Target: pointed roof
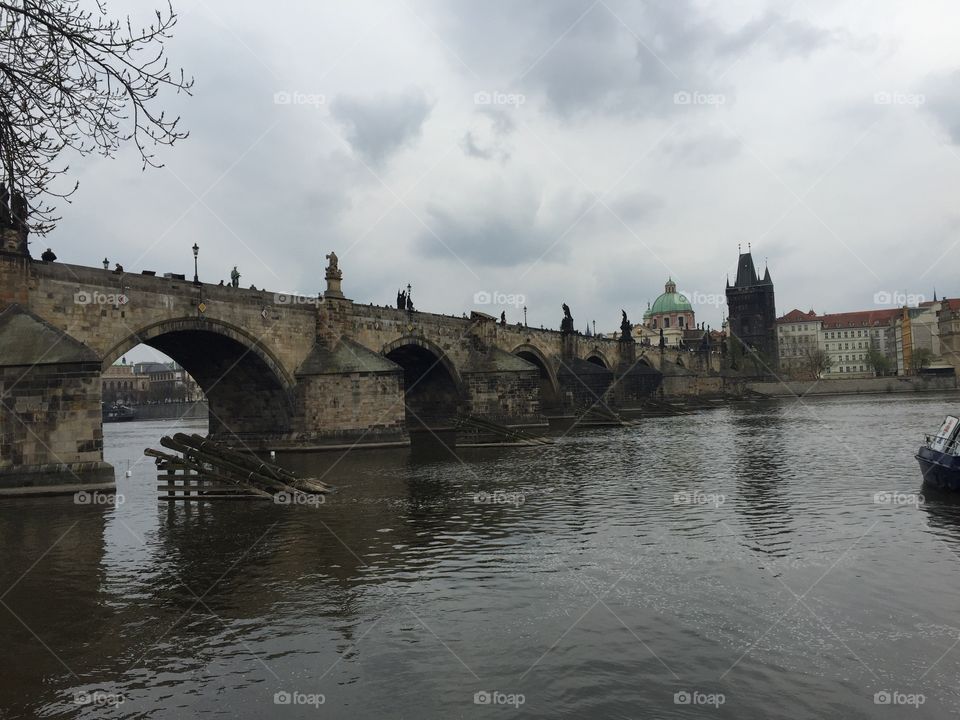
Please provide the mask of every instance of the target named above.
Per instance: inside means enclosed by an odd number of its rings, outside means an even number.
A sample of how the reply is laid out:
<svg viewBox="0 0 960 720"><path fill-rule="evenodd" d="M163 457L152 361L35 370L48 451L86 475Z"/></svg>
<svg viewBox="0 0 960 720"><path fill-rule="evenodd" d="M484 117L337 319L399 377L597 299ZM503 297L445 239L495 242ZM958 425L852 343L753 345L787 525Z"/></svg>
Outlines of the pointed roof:
<svg viewBox="0 0 960 720"><path fill-rule="evenodd" d="M762 281L757 274L751 251L739 254L736 278L733 287L738 288L750 287L760 285L772 285L768 267L765 269L765 273Z"/></svg>
<svg viewBox="0 0 960 720"><path fill-rule="evenodd" d="M753 261L752 254L749 252L739 254L736 279L733 287L744 287L758 284L758 278Z"/></svg>
<svg viewBox="0 0 960 720"><path fill-rule="evenodd" d="M42 318L18 304L12 304L0 312L0 365L13 366L23 366L68 363L100 363L100 358L94 350Z"/></svg>

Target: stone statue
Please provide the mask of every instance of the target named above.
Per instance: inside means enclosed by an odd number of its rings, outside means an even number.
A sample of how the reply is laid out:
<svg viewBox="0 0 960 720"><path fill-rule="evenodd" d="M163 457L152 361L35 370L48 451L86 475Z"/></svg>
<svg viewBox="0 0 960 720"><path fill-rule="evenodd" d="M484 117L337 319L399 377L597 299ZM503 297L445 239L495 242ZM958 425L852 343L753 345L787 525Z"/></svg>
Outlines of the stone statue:
<svg viewBox="0 0 960 720"><path fill-rule="evenodd" d="M632 341L632 327L625 311L626 310L621 310L622 314L621 329L621 334L620 341Z"/></svg>
<svg viewBox="0 0 960 720"><path fill-rule="evenodd" d="M28 203L22 193L15 191L12 196L11 207L12 218L14 226L23 231L27 231L27 223L29 211Z"/></svg>
<svg viewBox="0 0 960 720"><path fill-rule="evenodd" d="M342 278L342 271L339 270L338 263L338 258L335 252L333 250L325 256L328 261L328 265L326 269L326 278Z"/></svg>
<svg viewBox="0 0 960 720"><path fill-rule="evenodd" d="M502 311L501 314L500 318L500 322L502 326L506 326L506 318L505 311Z"/></svg>
<svg viewBox="0 0 960 720"><path fill-rule="evenodd" d="M237 269L237 266L234 266L230 274L231 282L232 287L237 288L239 287L239 280L241 276Z"/></svg>
<svg viewBox="0 0 960 720"><path fill-rule="evenodd" d="M406 308L407 303L407 299L406 292L402 291L403 292L398 293L397 308L402 310Z"/></svg>
<svg viewBox="0 0 960 720"><path fill-rule="evenodd" d="M11 228L13 227L12 218L10 210L10 196L9 191L5 185L0 188L0 230Z"/></svg>
<svg viewBox="0 0 960 720"><path fill-rule="evenodd" d="M561 332L571 333L574 332L574 322L569 307L566 303L562 303L562 308L564 313L564 317L561 323Z"/></svg>
<svg viewBox="0 0 960 720"><path fill-rule="evenodd" d="M662 350L665 346L665 341L664 334L662 326L659 331L659 346Z"/></svg>
<svg viewBox="0 0 960 720"><path fill-rule="evenodd" d="M41 255L41 260L44 262L52 262L56 261L57 257L51 248L47 248Z"/></svg>
<svg viewBox="0 0 960 720"><path fill-rule="evenodd" d="M408 294L406 296L406 309L409 313L414 311L414 306L412 302L412 295Z"/></svg>

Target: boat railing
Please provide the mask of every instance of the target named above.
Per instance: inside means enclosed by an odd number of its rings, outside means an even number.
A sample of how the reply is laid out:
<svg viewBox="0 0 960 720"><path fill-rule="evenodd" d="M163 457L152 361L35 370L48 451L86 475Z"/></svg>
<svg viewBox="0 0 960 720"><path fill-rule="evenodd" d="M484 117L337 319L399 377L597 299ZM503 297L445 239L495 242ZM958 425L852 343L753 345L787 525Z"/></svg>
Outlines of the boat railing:
<svg viewBox="0 0 960 720"><path fill-rule="evenodd" d="M927 448L936 449L946 454L953 455L960 455L960 439L956 439L946 442L941 438L936 435L930 434L925 434Z"/></svg>

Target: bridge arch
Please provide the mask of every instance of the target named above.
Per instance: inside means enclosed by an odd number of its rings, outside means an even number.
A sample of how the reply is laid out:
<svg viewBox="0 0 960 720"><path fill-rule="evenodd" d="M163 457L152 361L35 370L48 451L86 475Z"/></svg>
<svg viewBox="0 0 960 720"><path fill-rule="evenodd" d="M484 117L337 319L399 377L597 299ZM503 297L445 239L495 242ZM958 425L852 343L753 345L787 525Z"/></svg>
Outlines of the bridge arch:
<svg viewBox="0 0 960 720"><path fill-rule="evenodd" d="M223 321L199 317L182 317L157 322L132 332L111 348L101 360L104 371L119 358L141 343L158 350L176 361L199 384L207 399L210 412L210 434L216 436L257 439L284 434L290 430L294 413L293 392L295 381L272 352L259 340L246 331Z"/></svg>
<svg viewBox="0 0 960 720"><path fill-rule="evenodd" d="M465 385L459 372L449 356L437 344L420 336L403 336L385 345L381 351L384 356L401 367L404 372L404 399L408 429L447 425L460 411L466 403L468 396Z"/></svg>
<svg viewBox="0 0 960 720"><path fill-rule="evenodd" d="M538 347L528 343L524 343L513 349L510 353L529 362L538 368L540 375L540 397L542 410L550 410L559 408L560 404L559 382L554 368Z"/></svg>
<svg viewBox="0 0 960 720"><path fill-rule="evenodd" d="M603 352L596 348L594 348L589 352L585 358L585 360L592 363L610 370L612 365Z"/></svg>

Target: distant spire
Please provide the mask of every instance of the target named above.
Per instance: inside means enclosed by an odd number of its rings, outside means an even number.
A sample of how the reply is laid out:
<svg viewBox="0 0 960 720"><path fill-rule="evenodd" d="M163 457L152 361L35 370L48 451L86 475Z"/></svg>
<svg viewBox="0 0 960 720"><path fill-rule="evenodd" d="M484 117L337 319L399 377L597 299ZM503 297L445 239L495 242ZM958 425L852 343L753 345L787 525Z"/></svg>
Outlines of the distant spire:
<svg viewBox="0 0 960 720"><path fill-rule="evenodd" d="M934 285L933 302L937 302L937 293L935 287Z"/></svg>

